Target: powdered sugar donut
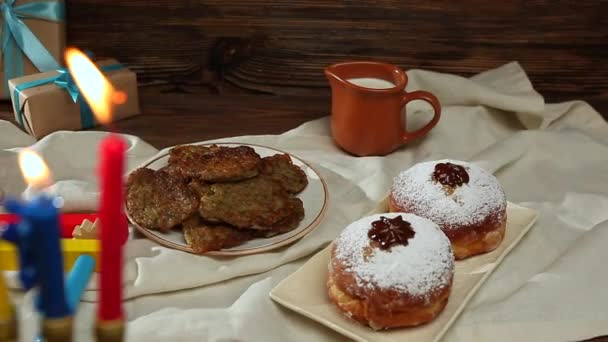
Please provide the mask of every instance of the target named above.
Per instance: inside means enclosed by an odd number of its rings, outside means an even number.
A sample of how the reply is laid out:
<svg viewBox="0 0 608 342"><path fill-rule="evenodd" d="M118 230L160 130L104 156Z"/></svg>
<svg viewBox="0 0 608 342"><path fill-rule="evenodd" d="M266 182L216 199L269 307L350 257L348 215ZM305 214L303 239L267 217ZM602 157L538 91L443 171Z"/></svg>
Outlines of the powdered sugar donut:
<svg viewBox="0 0 608 342"><path fill-rule="evenodd" d="M401 173L394 179L389 200L389 211L412 213L429 219L438 224L451 241L456 259L460 259L494 250L501 242L505 234L506 218L506 196L498 180L490 173L476 165L461 161L445 159L420 163Z"/></svg>
<svg viewBox="0 0 608 342"><path fill-rule="evenodd" d="M348 316L375 329L381 329L419 325L432 320L442 311L446 304L451 290L454 268L454 258L449 240L436 224L429 220L412 214L400 213L386 213L363 218L349 225L334 242L329 269L329 276L327 284L329 298Z"/></svg>

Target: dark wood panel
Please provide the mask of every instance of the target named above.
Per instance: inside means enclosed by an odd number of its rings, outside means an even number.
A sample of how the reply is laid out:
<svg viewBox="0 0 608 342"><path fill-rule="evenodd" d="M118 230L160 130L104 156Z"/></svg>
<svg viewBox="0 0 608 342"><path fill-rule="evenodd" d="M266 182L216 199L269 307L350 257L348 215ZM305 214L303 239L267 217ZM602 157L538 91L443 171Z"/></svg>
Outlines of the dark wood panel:
<svg viewBox="0 0 608 342"><path fill-rule="evenodd" d="M482 1L362 1L296 0L292 1L116 0L68 0L68 43L91 50L99 56L116 57L138 73L144 116L121 121L116 125L122 131L140 136L158 147L235 135L280 133L304 122L328 114L329 92L322 70L327 64L348 59L373 59L395 63L407 69L422 68L468 76L513 60L520 61L537 89L550 102L578 99L585 99L606 116L608 112L608 69L603 65L608 58L608 40L607 1L550 1L546 0L490 2ZM13 115L5 112L0 117L10 119ZM239 86L218 82L220 78Z"/></svg>
<svg viewBox="0 0 608 342"><path fill-rule="evenodd" d="M232 87L227 87L222 95L218 95L205 92L197 94L161 93L164 87L155 86L140 89L145 117L145 125L143 116L115 123L122 132L138 135L157 147L165 147L183 143L243 135L280 134L305 122L327 115L330 106L329 98L295 96L246 93Z"/></svg>
<svg viewBox="0 0 608 342"><path fill-rule="evenodd" d="M581 98L593 102L608 99L608 69L602 66L608 57L608 1L509 1L497 2L475 1L456 2L452 1L302 1L212 1L68 0L69 17L68 42L101 54L118 57L138 72L142 84L175 83L200 84L212 81L215 72L209 71L210 53L218 39L229 37L247 38L253 35L262 37L247 47L246 41L237 41L224 47L222 74L227 80L244 88L279 94L296 94L327 89L321 69L327 64L348 59L374 59L392 62L406 68L421 68L461 74L467 76L515 60L520 61L540 92L558 100Z"/></svg>
<svg viewBox="0 0 608 342"><path fill-rule="evenodd" d="M148 86L140 89L140 97L144 114L115 122L112 127L122 133L135 135L158 148L162 148L180 144L234 136L268 134L279 134L296 127L305 122L327 115L330 105L328 97L312 97L247 93L230 86L225 87L224 93L220 95L192 87L190 88L201 93L166 92L171 89L166 86ZM3 101L0 105L0 119L15 122L9 103ZM96 127L92 130L103 130L103 127Z"/></svg>
<svg viewBox="0 0 608 342"><path fill-rule="evenodd" d="M279 134L296 127L307 121L328 115L330 107L330 100L329 96L277 95L244 92L231 86L226 86L222 95L210 93L201 87L189 87L193 93L173 92L167 84L160 86L149 86L139 89L144 115L122 120L114 123L115 128L121 132L138 136L155 146L161 148L180 144L234 136L266 134ZM0 103L0 119L14 121L10 106L7 102ZM608 112L608 101L598 101L599 109ZM102 129L97 126L94 130Z"/></svg>
<svg viewBox="0 0 608 342"><path fill-rule="evenodd" d="M608 342L608 335L604 335L606 336L600 336L584 340L580 342Z"/></svg>

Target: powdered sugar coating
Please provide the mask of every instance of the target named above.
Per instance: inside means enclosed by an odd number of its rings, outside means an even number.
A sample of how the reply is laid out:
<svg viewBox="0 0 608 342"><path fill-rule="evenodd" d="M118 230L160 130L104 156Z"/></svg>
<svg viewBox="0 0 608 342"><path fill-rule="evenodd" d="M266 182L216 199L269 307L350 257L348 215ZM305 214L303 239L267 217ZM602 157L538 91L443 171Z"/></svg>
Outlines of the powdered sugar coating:
<svg viewBox="0 0 608 342"><path fill-rule="evenodd" d="M449 285L452 277L454 265L454 258L449 240L436 224L429 220L412 214L398 213L384 213L363 218L347 226L336 241L335 257L344 265L345 271L353 274L358 286L371 288L392 289L406 292L414 296L426 297L434 291ZM379 248L370 248L370 240L367 235L372 223L382 217L393 218L400 215L410 223L415 233L414 237L408 240L408 246L396 245L387 250L383 250Z"/></svg>
<svg viewBox="0 0 608 342"><path fill-rule="evenodd" d="M445 159L419 163L407 170L402 172L394 179L391 191L391 197L396 205L408 211L427 218L438 224L444 229L453 229L459 226L466 226L479 224L492 213L502 214L506 208L506 196L498 180L489 172L473 164L461 161ZM453 188L453 192L447 191L445 186L433 180L433 173L436 164L447 162L463 166L469 175L470 179L468 183Z"/></svg>

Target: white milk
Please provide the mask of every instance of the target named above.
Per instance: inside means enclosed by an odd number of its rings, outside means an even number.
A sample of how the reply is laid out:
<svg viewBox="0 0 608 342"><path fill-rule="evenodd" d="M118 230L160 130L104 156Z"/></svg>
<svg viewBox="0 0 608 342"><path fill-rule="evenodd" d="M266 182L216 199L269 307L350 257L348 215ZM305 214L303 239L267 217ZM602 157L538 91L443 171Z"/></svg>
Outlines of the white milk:
<svg viewBox="0 0 608 342"><path fill-rule="evenodd" d="M352 78L347 80L349 82L358 86L367 88L376 89L388 89L393 88L397 85L389 81L383 79L375 78Z"/></svg>

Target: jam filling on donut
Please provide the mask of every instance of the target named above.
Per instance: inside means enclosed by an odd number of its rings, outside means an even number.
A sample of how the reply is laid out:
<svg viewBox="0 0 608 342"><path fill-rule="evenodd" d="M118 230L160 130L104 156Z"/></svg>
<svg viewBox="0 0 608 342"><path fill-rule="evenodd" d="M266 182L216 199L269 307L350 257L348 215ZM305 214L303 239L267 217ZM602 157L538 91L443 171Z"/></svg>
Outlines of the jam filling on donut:
<svg viewBox="0 0 608 342"><path fill-rule="evenodd" d="M445 163L439 163L435 165L433 176L433 179L443 185L453 187L460 186L469 182L469 176L464 167L447 162Z"/></svg>
<svg viewBox="0 0 608 342"><path fill-rule="evenodd" d="M384 250L389 249L395 245L402 245L407 246L409 239L414 237L415 232L412 228L410 222L404 221L402 216L397 216L391 219L381 216L379 219L371 223L372 228L368 231L368 237L372 240L378 243L379 247Z"/></svg>

